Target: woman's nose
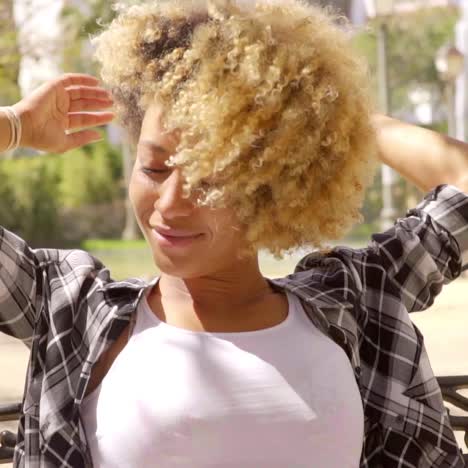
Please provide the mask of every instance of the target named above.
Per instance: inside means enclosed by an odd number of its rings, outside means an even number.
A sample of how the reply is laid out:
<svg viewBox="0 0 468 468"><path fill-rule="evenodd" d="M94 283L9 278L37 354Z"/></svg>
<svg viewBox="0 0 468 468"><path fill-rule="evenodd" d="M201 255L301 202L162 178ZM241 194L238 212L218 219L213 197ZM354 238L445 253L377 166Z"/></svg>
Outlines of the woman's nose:
<svg viewBox="0 0 468 468"><path fill-rule="evenodd" d="M180 168L174 168L168 178L161 184L158 190L158 196L159 195L154 204L155 209L160 213L162 217L169 219L183 216L187 216L191 214L194 208L194 204L191 199L183 198L183 185L184 181Z"/></svg>

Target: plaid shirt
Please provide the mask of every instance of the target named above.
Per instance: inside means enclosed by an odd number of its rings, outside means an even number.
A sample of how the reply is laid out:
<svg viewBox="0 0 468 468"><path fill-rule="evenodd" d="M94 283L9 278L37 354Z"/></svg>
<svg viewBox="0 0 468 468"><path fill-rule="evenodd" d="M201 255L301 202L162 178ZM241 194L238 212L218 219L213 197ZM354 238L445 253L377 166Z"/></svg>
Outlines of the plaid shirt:
<svg viewBox="0 0 468 468"><path fill-rule="evenodd" d="M420 205L386 232L374 236L368 248L357 250L339 247L327 254L313 253L304 257L298 264L293 274L281 279L269 280L274 288L289 291L299 297L310 320L345 350L353 367L362 397L365 419L365 433L360 467L386 467L464 467L445 409L439 388L430 366L421 334L411 321L408 313L428 308L444 284L460 275L468 249L468 196L451 186L439 186L428 195ZM76 250L30 249L20 238L0 228L0 330L24 341L31 349L14 465L21 467L87 467L92 465L79 413L93 364L124 330L149 284L138 279L115 282L101 263L86 252Z"/></svg>

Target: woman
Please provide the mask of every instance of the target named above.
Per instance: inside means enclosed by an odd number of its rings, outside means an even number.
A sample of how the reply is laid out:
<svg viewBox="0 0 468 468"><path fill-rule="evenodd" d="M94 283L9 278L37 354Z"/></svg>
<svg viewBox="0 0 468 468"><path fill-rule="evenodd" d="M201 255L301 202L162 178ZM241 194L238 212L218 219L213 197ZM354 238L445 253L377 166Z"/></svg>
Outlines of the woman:
<svg viewBox="0 0 468 468"><path fill-rule="evenodd" d="M164 2L125 9L98 39L97 55L125 126L138 145L130 191L135 214L162 275L149 283L136 279L113 282L106 267L84 251L33 250L10 232L1 230L0 329L32 345L15 459L16 466L177 467L450 467L464 467L420 335L407 313L428 308L443 284L459 276L467 246L467 146L381 117L376 117L379 155L431 194L388 232L376 235L367 249L318 250L303 258L289 277L273 280L261 276L256 251L264 247L278 255L299 245L318 246L341 235L356 220L365 185L371 180L375 139L365 76L344 35L321 10L292 1L239 7L231 3ZM432 139L431 154L425 148Z"/></svg>

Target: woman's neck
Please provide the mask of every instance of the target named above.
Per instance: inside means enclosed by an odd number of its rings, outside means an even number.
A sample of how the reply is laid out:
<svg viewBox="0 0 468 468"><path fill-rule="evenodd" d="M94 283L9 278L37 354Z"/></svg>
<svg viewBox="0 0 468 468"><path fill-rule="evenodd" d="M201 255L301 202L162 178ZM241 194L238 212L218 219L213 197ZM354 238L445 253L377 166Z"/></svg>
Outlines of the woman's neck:
<svg viewBox="0 0 468 468"><path fill-rule="evenodd" d="M153 292L165 301L185 307L193 307L198 313L223 310L227 312L231 310L257 303L273 292L268 282L263 276L260 271L257 258L247 261L239 262L226 269L193 278L182 278L162 273L158 283Z"/></svg>

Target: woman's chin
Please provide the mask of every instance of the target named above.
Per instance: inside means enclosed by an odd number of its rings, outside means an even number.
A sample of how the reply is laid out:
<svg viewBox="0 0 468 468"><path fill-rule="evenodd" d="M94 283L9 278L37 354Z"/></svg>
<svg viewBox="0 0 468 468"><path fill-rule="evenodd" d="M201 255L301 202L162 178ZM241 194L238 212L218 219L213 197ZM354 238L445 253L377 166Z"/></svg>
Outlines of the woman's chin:
<svg viewBox="0 0 468 468"><path fill-rule="evenodd" d="M206 273L206 271L202 271L200 267L203 263L202 258L174 258L163 253L153 251L153 259L156 266L159 270L161 274L182 278L192 278L199 277Z"/></svg>

